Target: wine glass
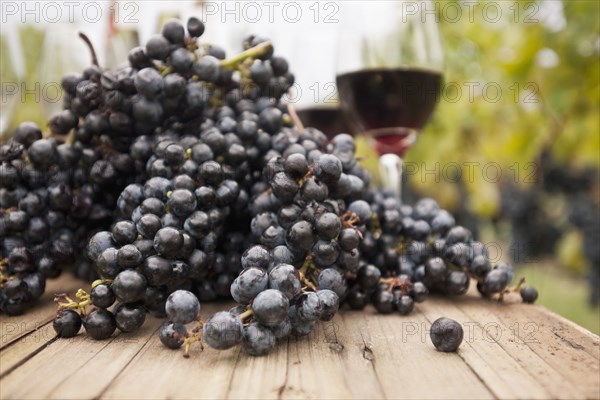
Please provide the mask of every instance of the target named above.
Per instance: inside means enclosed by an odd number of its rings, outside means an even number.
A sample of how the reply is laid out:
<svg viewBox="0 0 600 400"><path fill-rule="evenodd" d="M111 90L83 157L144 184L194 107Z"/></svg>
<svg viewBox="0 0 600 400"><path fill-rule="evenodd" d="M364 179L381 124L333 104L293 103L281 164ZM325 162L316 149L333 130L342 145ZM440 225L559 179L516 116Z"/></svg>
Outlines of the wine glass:
<svg viewBox="0 0 600 400"><path fill-rule="evenodd" d="M293 89L295 90L290 97L294 102L299 117L305 126L315 127L323 132L330 139L337 134L348 131L346 120L340 108L335 82L336 66L335 46L336 36L331 30L334 26L323 24L294 37L294 51L290 58L290 65L294 66L296 82ZM313 62L316 58L319 62Z"/></svg>
<svg viewBox="0 0 600 400"><path fill-rule="evenodd" d="M402 156L416 139L417 135L427 122L439 99L442 83L443 53L435 16L430 13L434 6L426 1L419 2L407 1L370 1L366 2L350 2L345 4L338 43L336 80L343 111L358 131L366 133L373 140L375 149L380 156L379 161L380 172L383 184L400 198L401 188Z"/></svg>

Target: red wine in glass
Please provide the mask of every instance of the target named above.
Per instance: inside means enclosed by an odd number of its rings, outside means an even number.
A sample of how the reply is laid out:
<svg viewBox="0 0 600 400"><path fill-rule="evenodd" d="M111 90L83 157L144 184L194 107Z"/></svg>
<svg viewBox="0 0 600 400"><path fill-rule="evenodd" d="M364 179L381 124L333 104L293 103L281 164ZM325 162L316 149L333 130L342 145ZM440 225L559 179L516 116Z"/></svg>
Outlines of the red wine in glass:
<svg viewBox="0 0 600 400"><path fill-rule="evenodd" d="M342 74L337 76L337 85L343 109L353 118L355 123L361 131L365 132L374 138L376 151L380 154L396 154L401 157L414 141L416 135L425 125L439 100L442 84L442 72L427 69L410 67L411 68L395 68L365 69Z"/></svg>
<svg viewBox="0 0 600 400"><path fill-rule="evenodd" d="M330 139L340 133L350 133L350 128L348 125L344 115L339 107L325 107L317 106L298 110L297 113L303 124L308 127L315 127L321 131Z"/></svg>

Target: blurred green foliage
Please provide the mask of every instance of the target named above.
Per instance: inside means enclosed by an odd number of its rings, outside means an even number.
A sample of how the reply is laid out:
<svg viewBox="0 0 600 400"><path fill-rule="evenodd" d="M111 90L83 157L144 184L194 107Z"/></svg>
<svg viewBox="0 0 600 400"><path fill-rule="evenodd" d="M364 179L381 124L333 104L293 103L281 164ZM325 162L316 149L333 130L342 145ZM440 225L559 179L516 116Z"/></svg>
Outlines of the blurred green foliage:
<svg viewBox="0 0 600 400"><path fill-rule="evenodd" d="M21 89L18 95L19 104L15 108L14 113L11 117L9 127L5 132L0 132L8 137L19 123L26 121L31 121L35 122L44 130L46 125L46 116L43 111L39 101L39 96L40 90L36 88L35 82L39 82L38 76L40 67L39 62L42 52L42 45L44 37L44 31L34 26L24 25L19 31L19 38L21 42L21 48L23 52L24 70L20 82L18 76L14 70L13 61L9 53L8 45L6 36L0 37L0 79L5 85L8 81L9 84L17 83Z"/></svg>
<svg viewBox="0 0 600 400"><path fill-rule="evenodd" d="M446 86L432 120L407 154L406 161L424 165L430 170L437 164L442 175L440 180L420 174L411 176L410 185L420 195L430 195L452 211L464 208L477 217L484 237L509 243L513 240L504 221L491 230L488 221L502 217L501 192L507 188L501 183L509 182L523 189L539 193L538 209L563 232L555 248L553 260L547 260L536 266L526 265L518 271L540 290L540 303L597 333L600 329L597 308L588 308L587 301L589 291L581 278L599 266L589 264L583 254L584 237L565 222L569 211L569 193L551 196L542 189L541 155L547 149L563 169L576 170L600 167L600 1L573 0L559 2L505 1L491 2L501 7L502 18L494 23L496 12L480 1L473 9L472 20L465 14L457 21L452 20L451 5L461 5L459 1L436 1L446 60L444 71ZM460 185L442 171L450 162L463 166ZM489 177L482 168L493 163L500 166L503 176L499 182ZM600 187L597 183L591 194L597 208L600 201ZM469 86L489 89L470 97ZM466 163L477 163L478 167L469 171ZM547 264L553 264L552 273L547 273ZM451 89L463 89L460 97Z"/></svg>
<svg viewBox="0 0 600 400"><path fill-rule="evenodd" d="M545 145L550 147L554 155L568 167L579 168L588 165L599 166L600 138L600 1L573 1L554 2L560 9L549 10L539 4L547 2L509 1L492 2L502 8L502 18L494 23L496 12L481 1L473 9L471 21L466 8L457 1L438 1L440 28L446 56L444 71L446 86L432 120L406 157L407 162L425 163L429 168L437 163L442 167L452 161L464 166L464 162L500 163L503 176L521 185L535 184L538 178L536 161ZM476 167L472 175L466 166L462 172L468 196L465 200L458 192L459 187L447 179L422 179L418 174L412 177L411 184L421 193L436 197L446 207L455 209L460 201L467 201L468 210L482 217L493 217L499 213L500 186L485 177L485 173ZM470 97L469 88L477 83L481 89L487 85L487 92ZM455 22L450 3L457 5L464 11L462 17ZM457 86L463 91L460 97L455 93Z"/></svg>

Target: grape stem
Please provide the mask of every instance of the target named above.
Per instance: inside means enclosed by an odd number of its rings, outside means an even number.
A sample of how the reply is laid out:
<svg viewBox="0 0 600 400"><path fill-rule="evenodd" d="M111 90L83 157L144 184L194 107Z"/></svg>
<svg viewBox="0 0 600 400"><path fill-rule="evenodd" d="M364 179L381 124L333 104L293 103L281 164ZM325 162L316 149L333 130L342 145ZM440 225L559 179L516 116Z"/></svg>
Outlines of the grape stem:
<svg viewBox="0 0 600 400"><path fill-rule="evenodd" d="M245 321L243 320L253 315L254 312L252 308L251 307L249 308L238 316L241 321Z"/></svg>
<svg viewBox="0 0 600 400"><path fill-rule="evenodd" d="M69 145L75 144L74 143L75 141L76 131L75 129L71 129L65 140L65 143Z"/></svg>
<svg viewBox="0 0 600 400"><path fill-rule="evenodd" d="M379 239L380 238L382 233L381 224L378 216L377 213L373 212L371 218L371 225L373 228L372 234L375 239ZM361 239L363 239L362 236L361 234Z"/></svg>
<svg viewBox="0 0 600 400"><path fill-rule="evenodd" d="M0 288L2 288L6 282L7 282L12 278L8 275L5 275L2 270L2 268L7 262L7 260L6 259L2 259L1 261L0 259Z"/></svg>
<svg viewBox="0 0 600 400"><path fill-rule="evenodd" d="M313 282L311 282L308 276L301 272L299 272L299 274L301 282L305 284L306 285L302 288L304 292L307 288L314 292L318 291L317 287L316 286Z"/></svg>
<svg viewBox="0 0 600 400"><path fill-rule="evenodd" d="M311 255L307 255L309 256L306 256L305 260L299 271L300 274L304 275L314 266L313 259Z"/></svg>
<svg viewBox="0 0 600 400"><path fill-rule="evenodd" d="M91 302L90 295L86 292L81 289L79 289L75 296L81 301L75 301L69 296L65 293L56 294L54 300L58 305L58 311L65 309L79 309L81 316L86 315L86 306L92 303Z"/></svg>
<svg viewBox="0 0 600 400"><path fill-rule="evenodd" d="M222 60L220 63L221 67L228 68L235 68L239 64L245 60L249 58L256 58L267 53L267 52L271 51L273 47L271 41L266 41L244 51L232 58L227 60Z"/></svg>
<svg viewBox="0 0 600 400"><path fill-rule="evenodd" d="M503 301L505 295L509 294L513 292L519 292L522 286L525 282L525 278L523 276L519 281L515 287L511 288L507 288L500 292L499 294L498 301L501 302Z"/></svg>
<svg viewBox="0 0 600 400"><path fill-rule="evenodd" d="M394 288L400 288L403 292L408 290L409 289L413 286L411 282L402 282L398 276L395 277L385 278L380 278L380 283L384 283L389 285L387 289L390 292L392 292Z"/></svg>
<svg viewBox="0 0 600 400"><path fill-rule="evenodd" d="M314 265L312 256L308 255L305 259L304 263L298 272L299 274L300 281L306 286L302 289L308 288L315 292L318 291L317 286L313 283L314 279ZM311 282L311 277L313 278Z"/></svg>
<svg viewBox="0 0 600 400"><path fill-rule="evenodd" d="M191 332L186 333L183 339L184 348L184 352L183 356L186 358L189 358L189 353L191 345L196 342L200 343L201 352L205 349L202 340L202 329L204 324L204 320L199 315L197 320L198 324Z"/></svg>
<svg viewBox="0 0 600 400"><path fill-rule="evenodd" d="M353 212L349 211L347 211L341 216L342 224L345 228L354 228L356 223L360 222L360 218Z"/></svg>
<svg viewBox="0 0 600 400"><path fill-rule="evenodd" d="M100 67L98 61L95 49L89 38L85 33L81 32L79 32L79 36L86 44L90 51L92 58L92 64L98 67Z"/></svg>
<svg viewBox="0 0 600 400"><path fill-rule="evenodd" d="M112 280L110 279L98 279L94 281L93 281L91 285L91 289L93 290L96 287L102 284L108 284L112 283Z"/></svg>
<svg viewBox="0 0 600 400"><path fill-rule="evenodd" d="M522 286L525 282L525 278L523 277L522 277L517 284L512 290L514 292L519 292Z"/></svg>
<svg viewBox="0 0 600 400"><path fill-rule="evenodd" d="M301 134L304 130L304 126L300 118L297 113L293 104L292 103L288 103L287 107L288 113L294 124L294 125Z"/></svg>
<svg viewBox="0 0 600 400"><path fill-rule="evenodd" d="M306 174L298 181L300 187L302 187L308 178L309 179L314 173L314 165L310 165L308 170Z"/></svg>
<svg viewBox="0 0 600 400"><path fill-rule="evenodd" d="M185 43L186 47L189 51L193 53L196 59L198 58L196 53L195 53L198 49L198 45L195 38L186 38Z"/></svg>
<svg viewBox="0 0 600 400"><path fill-rule="evenodd" d="M204 350L204 346L202 340L202 333L198 331L195 331L191 334L187 334L183 341L184 347L184 352L183 356L186 358L190 357L189 351L192 344L199 341L201 350L202 351Z"/></svg>

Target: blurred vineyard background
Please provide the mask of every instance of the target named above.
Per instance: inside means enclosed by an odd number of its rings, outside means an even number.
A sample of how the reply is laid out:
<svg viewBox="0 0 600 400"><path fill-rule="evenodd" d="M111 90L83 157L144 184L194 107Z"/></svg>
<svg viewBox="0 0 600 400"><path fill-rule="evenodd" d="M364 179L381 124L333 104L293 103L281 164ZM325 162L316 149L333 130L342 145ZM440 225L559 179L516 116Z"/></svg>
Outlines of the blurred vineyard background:
<svg viewBox="0 0 600 400"><path fill-rule="evenodd" d="M440 25L446 53L446 99L442 98L431 123L408 154L407 161L433 169L440 164L441 177L437 182L429 175L415 174L410 176L409 183L414 192L435 197L442 204L458 213L465 224L480 234L484 242L502 242L509 257L519 266L518 273L539 289L541 303L598 333L600 329L598 306L600 301L600 191L598 170L600 158L600 1L575 1L557 2L495 2L501 7L503 19L491 24L496 14L491 12L484 18L484 1L475 8L473 24L464 16L459 22L440 16ZM456 83L463 91L456 102L450 83ZM443 167L451 163L463 166L461 174L451 174L456 169ZM450 12L447 1L438 2L439 11ZM496 178L496 167L484 167L494 163L498 164L503 176ZM475 96L469 97L467 82L474 88ZM487 84L487 93L477 92ZM494 86L501 89L501 95L497 95Z"/></svg>
<svg viewBox="0 0 600 400"><path fill-rule="evenodd" d="M600 156L600 1L572 0L568 1L493 1L503 15L496 21L497 12L481 1L472 8L472 19L466 13L456 20L454 9L468 10L458 1L435 1L445 50L445 90L432 120L404 160L410 168L405 177L406 197L430 196L458 215L459 222L473 230L486 243L498 243L504 259L513 261L517 267L517 274L539 289L542 304L596 333L600 333L600 189L599 178ZM54 27L41 28L24 24L16 37L3 33L0 37L0 76L2 80L2 133L9 132L21 121L32 120L44 126L50 112L61 104L44 102L32 95L9 97L6 82L36 82L53 82L48 76L81 70L89 60L87 52L78 53L83 47L65 49L63 40ZM19 39L25 65L16 67L8 43ZM375 170L376 162L367 140L361 140L361 150L366 164ZM136 36L129 33L123 40L135 44ZM111 61L111 54L104 54L107 66ZM47 97L53 97L52 87L47 87ZM126 56L113 54L112 58L124 60Z"/></svg>

